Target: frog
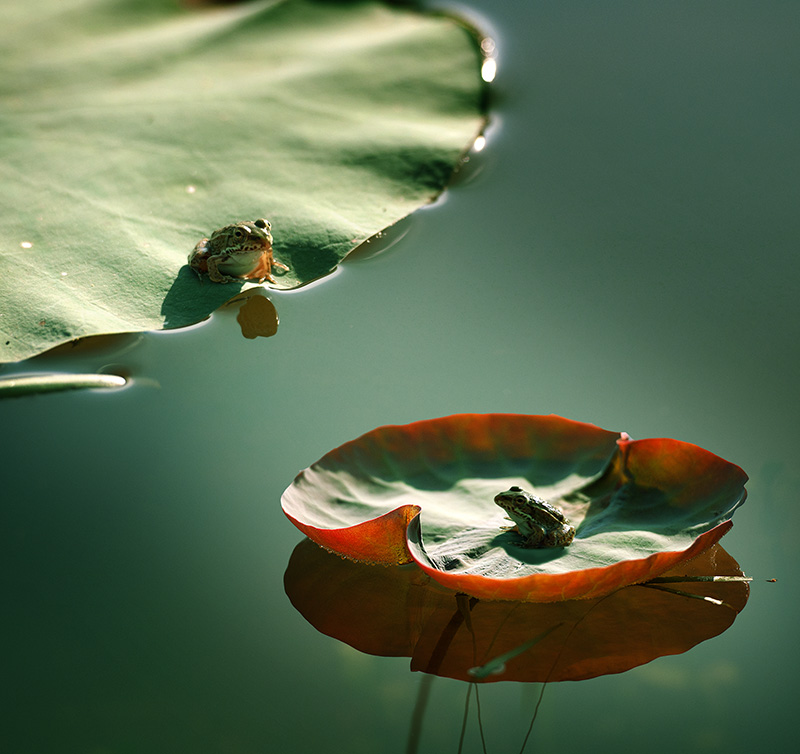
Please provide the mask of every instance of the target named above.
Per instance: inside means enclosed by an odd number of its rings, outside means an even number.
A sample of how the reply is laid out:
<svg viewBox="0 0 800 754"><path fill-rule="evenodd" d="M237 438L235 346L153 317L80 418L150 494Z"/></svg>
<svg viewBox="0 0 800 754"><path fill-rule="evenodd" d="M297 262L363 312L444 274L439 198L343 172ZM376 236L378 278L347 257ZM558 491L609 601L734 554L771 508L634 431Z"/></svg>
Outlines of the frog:
<svg viewBox="0 0 800 754"><path fill-rule="evenodd" d="M245 279L257 279L260 284L265 280L275 282L272 273L272 267L278 267L288 271L289 267L273 260L271 225L266 219L260 218L253 221L240 222L224 226L214 231L209 238L203 238L189 255L188 262L192 269L200 276L207 273L210 280L217 283L236 282Z"/></svg>
<svg viewBox="0 0 800 754"><path fill-rule="evenodd" d="M524 548L560 548L569 546L574 539L575 529L560 509L543 499L516 486L511 486L508 490L495 495L494 502L508 513L507 519L513 521L515 525L503 527L503 530L518 532L524 539Z"/></svg>

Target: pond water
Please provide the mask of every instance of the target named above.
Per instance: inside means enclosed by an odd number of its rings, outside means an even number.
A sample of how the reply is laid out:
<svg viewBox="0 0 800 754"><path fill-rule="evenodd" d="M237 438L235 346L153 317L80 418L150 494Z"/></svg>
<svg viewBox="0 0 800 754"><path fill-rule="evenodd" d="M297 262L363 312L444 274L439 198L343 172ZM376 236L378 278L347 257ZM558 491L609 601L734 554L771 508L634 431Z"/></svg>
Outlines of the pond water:
<svg viewBox="0 0 800 754"><path fill-rule="evenodd" d="M464 412L554 413L640 438L665 436L696 443L745 469L749 495L722 544L754 581L749 603L729 630L683 654L665 657L619 675L547 685L526 751L740 752L793 749L798 677L798 447L798 182L798 5L790 2L475 2L451 6L478 20L497 40L499 69L486 148L472 159L450 192L403 224L404 236L383 254L345 263L334 276L297 292L269 294L281 319L276 337L245 340L230 312L185 331L136 335L104 351L76 354L70 363L83 371L115 365L133 376L132 386L118 391L55 394L3 401L2 525L4 752L112 754L134 752L425 752L458 751L469 685L410 671L408 658L369 656L318 632L291 606L282 578L301 535L280 512L280 495L298 472L332 448L377 426ZM500 682L480 686L480 723L473 693L461 751L519 752L542 684ZM62 368L63 359L31 361L31 368ZM422 729L410 748L414 720Z"/></svg>

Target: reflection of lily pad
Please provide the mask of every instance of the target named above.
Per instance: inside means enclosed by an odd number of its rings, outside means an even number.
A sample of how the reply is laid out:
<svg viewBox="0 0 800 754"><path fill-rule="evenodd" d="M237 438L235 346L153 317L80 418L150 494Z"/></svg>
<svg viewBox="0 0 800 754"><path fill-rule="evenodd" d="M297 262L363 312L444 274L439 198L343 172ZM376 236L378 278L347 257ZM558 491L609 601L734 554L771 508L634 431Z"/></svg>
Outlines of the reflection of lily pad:
<svg viewBox="0 0 800 754"><path fill-rule="evenodd" d="M0 33L3 65L0 250L0 361L23 358L80 335L185 326L202 319L243 287L202 282L185 266L188 253L201 238L229 222L266 217L272 222L275 257L291 269L277 278L276 287L293 288L329 273L352 248L436 196L482 124L478 47L469 32L451 20L373 2L262 1L191 12L171 0L143 3L137 0L42 0L5 7Z"/></svg>
<svg viewBox="0 0 800 754"><path fill-rule="evenodd" d="M680 653L727 630L746 603L750 589L745 582L685 582L675 585L684 591L725 601L723 606L639 586L626 587L609 596L594 599L541 604L476 600L441 588L418 569L407 566L374 568L335 557L304 539L295 549L284 576L285 589L292 603L315 628L366 653L383 656L411 656L411 669L462 680L477 680L472 668L499 665L493 661L511 652L501 673L486 676L483 680L545 681L580 680L607 674L623 672L661 656ZM698 557L668 573L683 576L742 576L737 563L718 545L714 545ZM532 637L541 639L529 648Z"/></svg>
<svg viewBox="0 0 800 754"><path fill-rule="evenodd" d="M349 558L372 563L395 564L413 561L441 585L482 598L550 601L601 596L627 584L647 580L702 552L729 530L734 509L744 501L746 474L738 467L698 447L673 440L630 441L626 436L553 416L491 415L457 415L408 425L380 427L336 449L299 474L281 498L284 511L297 527L320 545ZM568 548L541 550L524 548L516 534L502 531L505 513L493 503L494 494L515 484L560 506L577 528L575 540Z"/></svg>

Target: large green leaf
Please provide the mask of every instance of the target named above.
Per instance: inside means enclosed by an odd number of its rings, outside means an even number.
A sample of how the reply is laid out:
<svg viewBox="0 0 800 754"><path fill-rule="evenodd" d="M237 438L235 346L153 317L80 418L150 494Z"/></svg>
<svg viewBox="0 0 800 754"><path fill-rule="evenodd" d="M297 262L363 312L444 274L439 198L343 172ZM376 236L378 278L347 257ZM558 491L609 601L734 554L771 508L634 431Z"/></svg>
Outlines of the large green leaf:
<svg viewBox="0 0 800 754"><path fill-rule="evenodd" d="M221 285L198 279L185 265L187 254L201 238L226 223L265 216L272 221L275 257L291 269L277 278L276 287L294 288L326 274L355 246L436 196L482 125L480 55L473 35L454 21L372 2L269 1L192 12L170 0L39 0L6 5L0 35L0 202L0 361L20 359L79 335L184 326L200 320L249 283Z"/></svg>

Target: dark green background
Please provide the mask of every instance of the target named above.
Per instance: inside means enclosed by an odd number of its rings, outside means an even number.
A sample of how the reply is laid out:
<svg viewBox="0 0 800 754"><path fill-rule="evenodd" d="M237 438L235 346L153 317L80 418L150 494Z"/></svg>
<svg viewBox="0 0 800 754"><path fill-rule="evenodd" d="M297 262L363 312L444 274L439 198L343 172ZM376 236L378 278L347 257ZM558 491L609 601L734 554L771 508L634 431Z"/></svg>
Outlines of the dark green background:
<svg viewBox="0 0 800 754"><path fill-rule="evenodd" d="M798 5L791 2L472 2L499 44L500 66L490 141L439 203L414 215L402 240L383 255L347 264L333 277L298 292L271 295L282 321L275 338L244 340L230 314L184 332L150 334L122 349L74 361L83 369L118 365L134 374L134 387L113 393L58 394L2 402L2 624L3 752L22 753L403 751L420 678L408 672L408 660L367 657L316 632L294 611L283 592L282 574L299 534L282 516L278 497L297 472L333 447L378 425L464 412L555 413L640 437L667 436L699 444L747 470L749 497L723 544L755 580L750 603L729 631L683 655L664 658L622 675L548 686L528 751L746 752L791 750L796 739L798 526L798 239ZM540 687L500 683L480 690L488 752L517 752ZM466 690L462 683L435 679L419 751L456 751ZM473 710L464 751L482 751ZM25 366L44 369L67 364L40 360Z"/></svg>

